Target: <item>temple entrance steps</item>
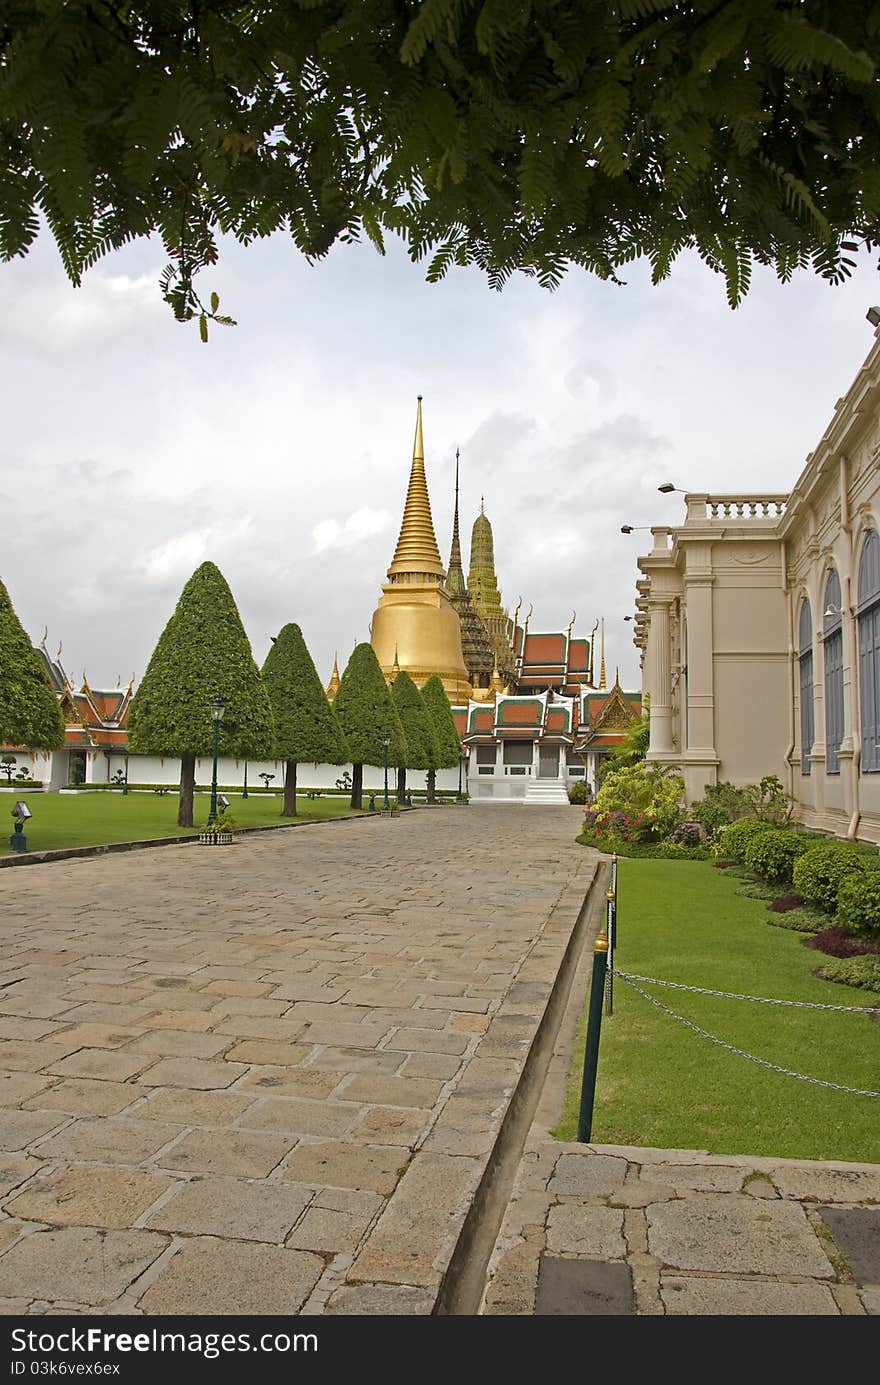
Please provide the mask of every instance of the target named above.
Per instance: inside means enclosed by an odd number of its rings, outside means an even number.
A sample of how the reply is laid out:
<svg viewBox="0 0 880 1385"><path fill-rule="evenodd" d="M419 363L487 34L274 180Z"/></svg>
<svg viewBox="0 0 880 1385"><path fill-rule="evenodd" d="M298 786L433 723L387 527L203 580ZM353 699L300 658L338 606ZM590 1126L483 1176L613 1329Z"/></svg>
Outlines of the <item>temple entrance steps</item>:
<svg viewBox="0 0 880 1385"><path fill-rule="evenodd" d="M524 798L525 805L536 804L569 804L569 798L563 781L558 778L543 778L537 777L530 780L527 786Z"/></svg>

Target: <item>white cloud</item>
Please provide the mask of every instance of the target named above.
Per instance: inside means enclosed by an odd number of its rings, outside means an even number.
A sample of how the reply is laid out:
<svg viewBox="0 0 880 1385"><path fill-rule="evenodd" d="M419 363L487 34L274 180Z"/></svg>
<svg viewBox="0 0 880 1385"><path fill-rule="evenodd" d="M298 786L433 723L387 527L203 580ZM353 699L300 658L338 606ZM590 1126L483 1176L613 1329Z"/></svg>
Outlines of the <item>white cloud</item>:
<svg viewBox="0 0 880 1385"><path fill-rule="evenodd" d="M184 583L198 566L207 559L220 565L225 555L250 538L253 522L251 515L244 515L234 521L221 522L199 529L193 529L174 536L147 552L139 564L145 581L158 587Z"/></svg>
<svg viewBox="0 0 880 1385"><path fill-rule="evenodd" d="M388 511L362 507L340 522L332 518L321 521L311 529L313 545L315 553L322 553L334 550L349 550L364 544L366 540L371 539L390 530L394 519Z"/></svg>
<svg viewBox="0 0 880 1385"><path fill-rule="evenodd" d="M633 610L636 559L649 535L620 536L619 525L676 523L683 497L658 495L659 481L707 491L790 488L873 341L863 312L877 298L875 269L866 256L850 282L835 289L804 273L786 288L761 270L742 309L728 311L722 283L693 258L682 258L669 281L653 289L645 266L628 266L625 289L572 272L553 295L523 278L494 295L477 271L459 271L432 287L397 246L382 260L368 247L339 249L314 269L280 235L245 249L229 244L201 288L216 291L239 327L214 330L204 347L194 326L178 326L157 294L158 250L154 244L134 245L100 263L78 291L68 285L51 241L43 237L27 258L1 267L0 366L5 390L0 462L7 496L3 575L19 616L36 639L48 623L51 640L99 684L144 667L183 584L205 557L217 563L232 589L259 660L284 622L299 622L323 677L364 637L394 550L409 474L417 393L424 393L426 469L440 554L450 551L455 446L462 446L461 530L466 564L470 531L485 489L503 602L535 607L534 627L561 628L578 609L577 630L607 616L607 658L632 685L639 669L623 616Z"/></svg>

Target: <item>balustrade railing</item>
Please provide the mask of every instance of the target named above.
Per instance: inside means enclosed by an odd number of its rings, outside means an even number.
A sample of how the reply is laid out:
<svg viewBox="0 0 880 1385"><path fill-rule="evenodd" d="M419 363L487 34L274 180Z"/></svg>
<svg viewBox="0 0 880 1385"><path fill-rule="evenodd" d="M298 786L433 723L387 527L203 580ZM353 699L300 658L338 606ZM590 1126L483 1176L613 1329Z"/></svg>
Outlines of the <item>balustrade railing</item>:
<svg viewBox="0 0 880 1385"><path fill-rule="evenodd" d="M689 494L687 498L688 520L732 521L738 522L754 520L764 522L769 521L774 522L784 515L789 497L787 493L702 495Z"/></svg>

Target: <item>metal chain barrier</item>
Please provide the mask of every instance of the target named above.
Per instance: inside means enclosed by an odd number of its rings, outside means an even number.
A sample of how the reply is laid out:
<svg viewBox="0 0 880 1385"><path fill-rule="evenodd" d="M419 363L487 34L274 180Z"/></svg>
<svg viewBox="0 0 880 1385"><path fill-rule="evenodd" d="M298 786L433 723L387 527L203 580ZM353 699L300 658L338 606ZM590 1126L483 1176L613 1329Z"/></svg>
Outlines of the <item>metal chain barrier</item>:
<svg viewBox="0 0 880 1385"><path fill-rule="evenodd" d="M821 1087L871 1098L880 1098L880 1092L857 1089L801 1074L753 1055L711 1034L691 1021L673 1011L636 984L631 975L620 971L615 971L618 977L653 1005L694 1032L732 1053L769 1070ZM695 991L699 993L726 996L730 993L703 991L696 987L677 986L681 989ZM854 1007L817 1006L821 1008L849 1010ZM799 1004L796 1002L764 1001L773 1004ZM759 1000L763 998L734 996L738 998ZM657 984L676 985L668 982L657 982ZM648 981L652 978L639 978Z"/></svg>
<svg viewBox="0 0 880 1385"><path fill-rule="evenodd" d="M698 994L749 1001L754 1003L859 1014L869 1016L880 1010L880 1006L864 1006L854 1007L768 998L714 990L623 972L613 967L614 974L624 981L637 981Z"/></svg>

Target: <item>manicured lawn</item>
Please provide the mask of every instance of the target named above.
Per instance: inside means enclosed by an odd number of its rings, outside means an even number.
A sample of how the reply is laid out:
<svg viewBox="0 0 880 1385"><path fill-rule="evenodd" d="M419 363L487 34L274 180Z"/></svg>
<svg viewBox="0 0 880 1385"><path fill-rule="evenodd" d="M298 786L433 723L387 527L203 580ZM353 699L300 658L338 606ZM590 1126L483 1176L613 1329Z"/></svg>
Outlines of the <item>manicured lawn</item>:
<svg viewBox="0 0 880 1385"><path fill-rule="evenodd" d="M837 1092L766 1070L709 1042L658 1010L619 979L614 980L614 1014L603 1018L592 1139L596 1142L789 1157L880 1162L880 1100ZM739 896L736 882L708 863L621 859L619 866L619 935L615 964L620 970L715 989L760 996L855 1006L872 1004L868 993L813 978L818 954L802 945L801 935L768 925L766 902ZM860 1089L880 1091L880 1026L866 1016L761 1005L645 986L662 1003L718 1037L761 1058L803 1074ZM576 1138L585 1024L582 1015L564 1115L554 1134L567 1141Z"/></svg>
<svg viewBox="0 0 880 1385"><path fill-rule="evenodd" d="M74 795L51 793L23 794L34 817L24 826L29 850L50 850L186 834L187 829L177 827L177 793L172 791L164 796L149 792L123 794L116 792L93 792ZM251 795L245 800L229 794L230 811L240 829L307 819L319 819L351 813L345 797L297 798L298 819L282 819L280 813L282 800L280 795ZM3 793L0 797L0 854L8 854L12 826L11 811L16 798ZM210 794L197 794L194 801L194 833L204 828L210 804Z"/></svg>

